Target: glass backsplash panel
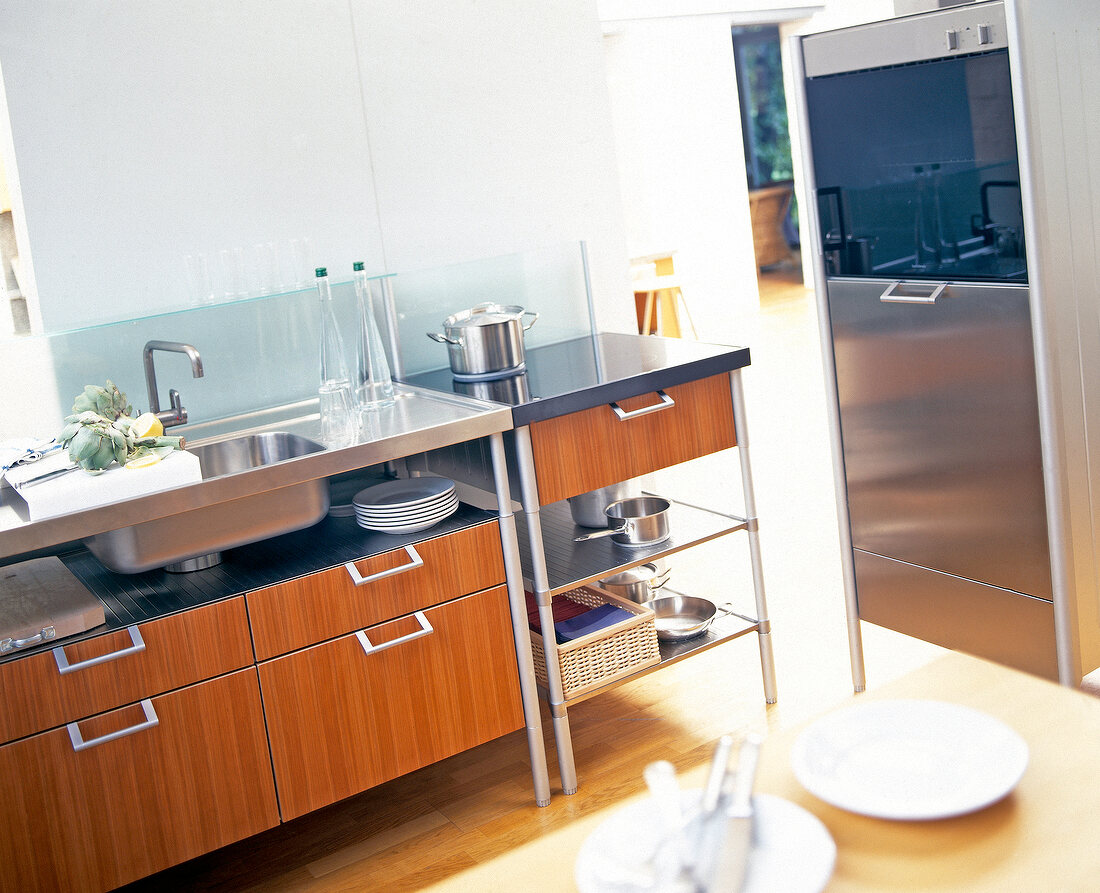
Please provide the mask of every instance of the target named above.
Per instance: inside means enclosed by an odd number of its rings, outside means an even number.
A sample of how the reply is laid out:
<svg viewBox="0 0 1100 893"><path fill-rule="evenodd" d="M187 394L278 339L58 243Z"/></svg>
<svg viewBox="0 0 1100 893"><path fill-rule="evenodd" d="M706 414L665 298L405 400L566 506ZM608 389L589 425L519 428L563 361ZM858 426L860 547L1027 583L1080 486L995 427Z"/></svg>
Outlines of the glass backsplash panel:
<svg viewBox="0 0 1100 893"><path fill-rule="evenodd" d="M195 380L186 355L157 351L154 359L161 409L168 408L170 387L178 390L191 422L202 422L314 398L319 378L319 309L315 287L165 313L42 336L23 336L0 340L0 441L30 437L50 438L57 433L83 385L116 382L137 411L149 408L142 358L144 344L151 340L180 341L193 345L203 358L204 376ZM584 246L573 243L423 271L371 278L380 329L385 332L384 297L386 279L394 297L403 364L407 375L448 366L446 347L427 338L426 331L440 331L445 316L483 301L520 305L541 315L525 339L529 347L553 343L591 333ZM349 371L355 368L357 305L352 281L331 279L333 299L346 350ZM175 432L186 435L186 425Z"/></svg>
<svg viewBox="0 0 1100 893"><path fill-rule="evenodd" d="M562 341L591 333L592 329L584 247L582 243L572 242L515 254L485 259L418 272L401 272L392 282L398 320L397 324L405 375L449 367L447 347L428 338L427 332L443 332L443 322L450 315L483 302L516 305L539 314L538 320L525 336L525 344L528 348Z"/></svg>

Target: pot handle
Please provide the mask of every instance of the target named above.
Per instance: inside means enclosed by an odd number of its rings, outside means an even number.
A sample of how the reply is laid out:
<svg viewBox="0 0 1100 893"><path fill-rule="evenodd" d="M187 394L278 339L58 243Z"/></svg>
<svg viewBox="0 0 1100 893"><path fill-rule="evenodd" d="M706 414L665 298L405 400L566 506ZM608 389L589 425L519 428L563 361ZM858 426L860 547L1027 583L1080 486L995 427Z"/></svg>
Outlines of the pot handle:
<svg viewBox="0 0 1100 893"><path fill-rule="evenodd" d="M633 529L633 525L629 520L625 520L620 526L612 527L579 536L574 538L573 542L583 542L588 540L612 535L618 533L628 533Z"/></svg>
<svg viewBox="0 0 1100 893"><path fill-rule="evenodd" d="M539 317L539 313L534 311L525 311L521 316L531 316L532 318L530 323L523 326L523 331L527 332L526 331L533 327L533 326L537 321Z"/></svg>
<svg viewBox="0 0 1100 893"><path fill-rule="evenodd" d="M440 333L428 332L426 336L437 342L450 345L461 346L461 341L456 339L452 339Z"/></svg>
<svg viewBox="0 0 1100 893"><path fill-rule="evenodd" d="M583 542L588 540L612 535L616 533L621 532L621 528L610 528L598 531L574 537L573 542Z"/></svg>

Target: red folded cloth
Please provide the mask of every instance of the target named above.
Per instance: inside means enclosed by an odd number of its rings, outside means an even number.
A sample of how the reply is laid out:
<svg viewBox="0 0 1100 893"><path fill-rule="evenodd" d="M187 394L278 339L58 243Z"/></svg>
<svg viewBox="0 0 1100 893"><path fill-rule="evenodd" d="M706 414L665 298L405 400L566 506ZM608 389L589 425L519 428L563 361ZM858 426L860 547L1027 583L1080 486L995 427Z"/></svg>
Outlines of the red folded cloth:
<svg viewBox="0 0 1100 893"><path fill-rule="evenodd" d="M573 618L591 610L590 606L579 603L568 598L560 597L552 600L552 610L555 623ZM537 603L533 595L529 592L525 592L530 629L536 632L542 632Z"/></svg>

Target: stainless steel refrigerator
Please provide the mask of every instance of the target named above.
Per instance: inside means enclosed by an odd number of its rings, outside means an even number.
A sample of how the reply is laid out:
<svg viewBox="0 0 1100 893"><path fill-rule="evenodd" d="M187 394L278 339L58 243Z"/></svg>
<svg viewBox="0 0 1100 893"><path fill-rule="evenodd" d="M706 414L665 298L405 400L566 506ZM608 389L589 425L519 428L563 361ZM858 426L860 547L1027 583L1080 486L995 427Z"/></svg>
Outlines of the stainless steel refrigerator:
<svg viewBox="0 0 1100 893"><path fill-rule="evenodd" d="M798 42L809 183L821 297L822 327L833 405L854 656L862 620L1057 679L1052 579L1025 232L1007 31L1003 3L980 3L807 37Z"/></svg>

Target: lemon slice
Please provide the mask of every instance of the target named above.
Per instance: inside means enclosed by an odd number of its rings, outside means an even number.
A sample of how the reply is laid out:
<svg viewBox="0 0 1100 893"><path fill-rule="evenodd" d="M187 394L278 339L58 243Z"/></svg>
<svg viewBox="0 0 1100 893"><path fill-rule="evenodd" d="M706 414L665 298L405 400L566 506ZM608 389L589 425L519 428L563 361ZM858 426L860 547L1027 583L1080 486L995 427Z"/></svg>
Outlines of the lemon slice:
<svg viewBox="0 0 1100 893"><path fill-rule="evenodd" d="M131 434L137 439L162 436L164 432L163 424L157 416L150 412L142 414L135 419L131 426Z"/></svg>
<svg viewBox="0 0 1100 893"><path fill-rule="evenodd" d="M135 458L127 462L124 467L127 469L137 469L149 467L158 463L162 460L156 453L150 453L145 455Z"/></svg>

